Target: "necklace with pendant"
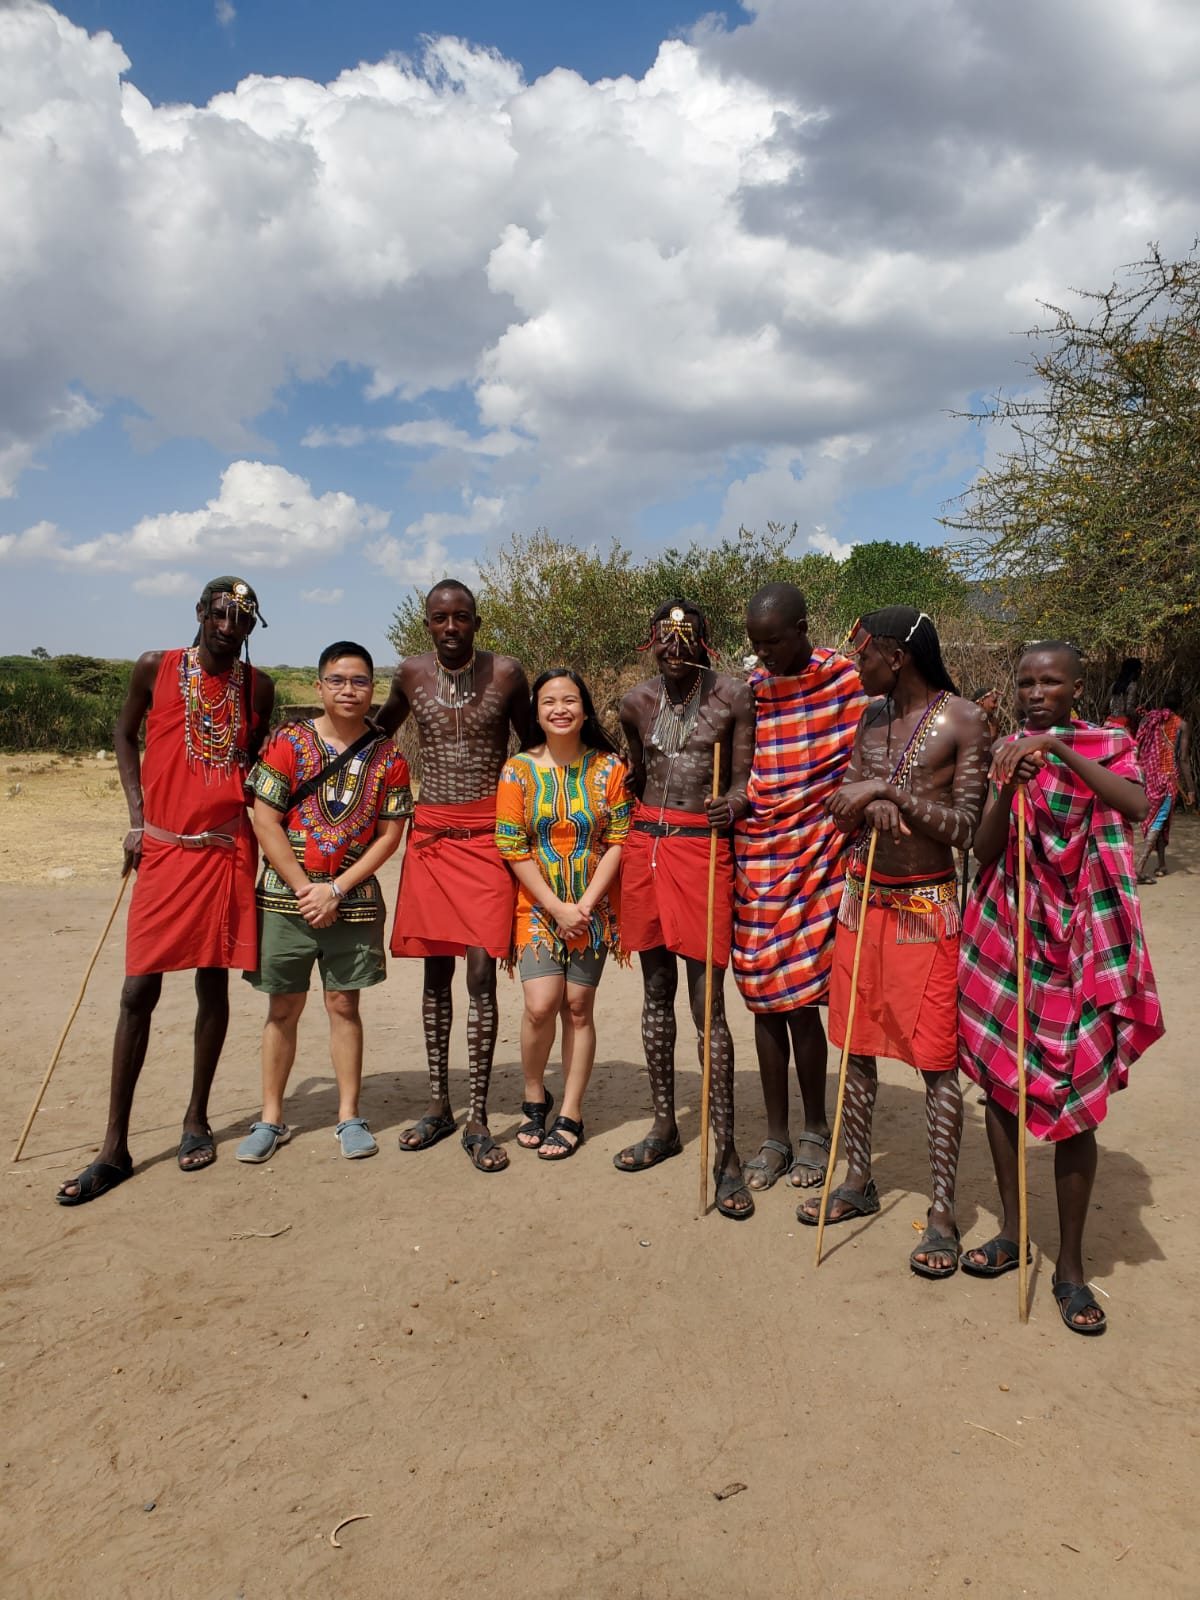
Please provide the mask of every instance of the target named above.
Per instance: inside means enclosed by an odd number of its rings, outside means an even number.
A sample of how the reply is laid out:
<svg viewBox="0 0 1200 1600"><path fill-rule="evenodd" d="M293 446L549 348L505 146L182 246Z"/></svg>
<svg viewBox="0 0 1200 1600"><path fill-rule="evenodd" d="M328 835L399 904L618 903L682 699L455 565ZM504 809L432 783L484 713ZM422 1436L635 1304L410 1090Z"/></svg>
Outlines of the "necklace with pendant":
<svg viewBox="0 0 1200 1600"><path fill-rule="evenodd" d="M475 696L475 656L473 652L470 659L463 667L456 669L445 668L439 657L437 664L435 699L441 705L455 712L455 747L457 756L461 760L464 749L462 721L462 710Z"/></svg>
<svg viewBox="0 0 1200 1600"><path fill-rule="evenodd" d="M698 669L692 687L682 701L676 702L668 695L665 679L661 680L657 706L650 732L650 742L663 753L672 756L679 754L690 741L698 720L703 671Z"/></svg>

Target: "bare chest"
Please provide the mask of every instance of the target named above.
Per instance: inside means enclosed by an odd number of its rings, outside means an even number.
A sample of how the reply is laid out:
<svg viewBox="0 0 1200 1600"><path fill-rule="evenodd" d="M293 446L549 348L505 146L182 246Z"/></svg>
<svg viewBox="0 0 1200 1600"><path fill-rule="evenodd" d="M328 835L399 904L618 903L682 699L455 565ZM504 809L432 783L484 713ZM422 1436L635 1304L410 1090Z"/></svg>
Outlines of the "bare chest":
<svg viewBox="0 0 1200 1600"><path fill-rule="evenodd" d="M957 744L951 721L943 711L929 717L921 715L903 719L887 717L886 713L877 714L864 730L861 751L862 777L891 783L914 792L928 792L949 782L954 772Z"/></svg>

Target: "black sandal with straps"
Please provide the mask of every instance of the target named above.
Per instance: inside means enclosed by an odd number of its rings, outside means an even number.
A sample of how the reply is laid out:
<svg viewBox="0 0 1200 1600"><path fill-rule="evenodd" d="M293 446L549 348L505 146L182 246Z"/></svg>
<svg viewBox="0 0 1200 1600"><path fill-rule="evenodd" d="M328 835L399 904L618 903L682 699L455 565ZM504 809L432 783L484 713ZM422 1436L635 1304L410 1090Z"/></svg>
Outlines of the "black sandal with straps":
<svg viewBox="0 0 1200 1600"><path fill-rule="evenodd" d="M558 1161L565 1160L574 1155L584 1142L584 1126L582 1120L578 1121L560 1115L555 1121L551 1129L546 1135L538 1151L539 1160ZM575 1136L574 1144L563 1136L564 1132ZM548 1154L549 1150L556 1153Z"/></svg>
<svg viewBox="0 0 1200 1600"><path fill-rule="evenodd" d="M552 1094L548 1089L544 1089L545 1100L541 1103L522 1102L521 1110L527 1120L519 1126L516 1132L517 1141L521 1148L532 1150L538 1150L546 1138L546 1122L554 1103ZM523 1143L525 1136L536 1136L532 1143Z"/></svg>

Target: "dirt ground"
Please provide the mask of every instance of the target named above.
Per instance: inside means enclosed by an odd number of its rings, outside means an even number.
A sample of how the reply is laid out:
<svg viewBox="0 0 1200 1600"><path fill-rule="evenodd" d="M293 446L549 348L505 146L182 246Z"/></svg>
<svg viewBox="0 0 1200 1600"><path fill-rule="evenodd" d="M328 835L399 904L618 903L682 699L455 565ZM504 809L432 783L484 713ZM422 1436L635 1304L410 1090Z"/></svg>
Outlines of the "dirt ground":
<svg viewBox="0 0 1200 1600"><path fill-rule="evenodd" d="M1088 1251L1111 1329L1087 1342L1063 1328L1050 1295L1050 1263L1037 1251L1030 1324L1018 1325L1016 1280L923 1282L905 1264L926 1206L922 1100L907 1069L884 1066L876 1135L882 1214L829 1232L820 1271L785 1184L768 1193L746 1226L698 1215L698 1071L682 1049L678 1093L686 1155L646 1175L616 1174L610 1157L648 1124L636 973L607 973L598 1004L599 1061L586 1107L588 1140L578 1158L552 1169L517 1148L519 993L504 980L492 1126L513 1157L505 1175L477 1175L455 1140L418 1155L399 1154L395 1135L425 1104L417 965L401 963L368 999L365 1110L383 1148L376 1159L351 1165L337 1158L322 1014L306 1016L288 1115L298 1134L264 1169L236 1164L233 1149L257 1111L260 999L235 979L232 1025L212 1104L221 1158L206 1174L181 1175L173 1161L190 1064L191 989L185 977L168 979L133 1120L136 1179L87 1208L56 1208L53 1189L90 1159L101 1133L122 946L119 917L20 1163L3 1168L1 1591L5 1596L299 1597L488 1594L674 1599L699 1593L835 1596L1195 1595L1196 1379L1189 1325L1200 1306L1196 1183L1187 1099L1200 1022L1196 977L1200 824L1187 817L1178 829L1171 876L1144 893L1147 927L1170 1027L1106 1122ZM111 903L122 810L103 762L59 767L0 757L0 798L7 824L0 862L7 945L0 1116L9 1155ZM987 1237L996 1213L980 1107L969 1093L959 1213L968 1240ZM749 1017L734 1001L740 1145L750 1154L763 1134ZM1054 1250L1050 1154L1033 1148L1030 1164L1032 1238ZM461 988L451 1068L460 1115L466 1092Z"/></svg>

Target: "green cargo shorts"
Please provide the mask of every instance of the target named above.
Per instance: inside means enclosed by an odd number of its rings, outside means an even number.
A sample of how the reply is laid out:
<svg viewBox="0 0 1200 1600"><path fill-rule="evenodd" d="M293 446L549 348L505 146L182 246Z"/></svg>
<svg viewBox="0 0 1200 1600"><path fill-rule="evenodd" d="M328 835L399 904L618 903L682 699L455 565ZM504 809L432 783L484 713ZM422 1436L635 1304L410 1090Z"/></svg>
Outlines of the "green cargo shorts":
<svg viewBox="0 0 1200 1600"><path fill-rule="evenodd" d="M369 923L336 921L326 928L314 929L300 915L270 910L259 910L259 969L243 975L257 991L270 994L304 993L309 989L314 964L318 965L325 991L356 991L382 982L386 977L383 915Z"/></svg>

